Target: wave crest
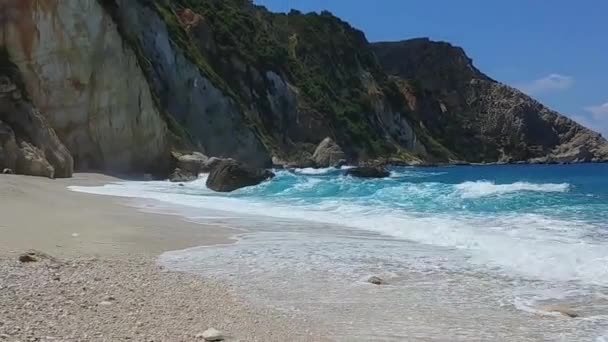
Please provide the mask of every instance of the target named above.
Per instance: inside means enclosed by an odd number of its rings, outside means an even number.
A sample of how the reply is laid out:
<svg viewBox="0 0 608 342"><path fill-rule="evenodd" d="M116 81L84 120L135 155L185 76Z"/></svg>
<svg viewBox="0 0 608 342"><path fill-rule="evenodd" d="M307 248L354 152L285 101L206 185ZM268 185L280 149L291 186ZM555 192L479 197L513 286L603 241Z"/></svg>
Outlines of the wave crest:
<svg viewBox="0 0 608 342"><path fill-rule="evenodd" d="M518 192L567 192L570 188L570 184L566 183L543 183L539 184L526 182L518 182L507 184L496 184L490 181L468 181L455 186L456 189L461 192L462 198L476 198L500 195Z"/></svg>

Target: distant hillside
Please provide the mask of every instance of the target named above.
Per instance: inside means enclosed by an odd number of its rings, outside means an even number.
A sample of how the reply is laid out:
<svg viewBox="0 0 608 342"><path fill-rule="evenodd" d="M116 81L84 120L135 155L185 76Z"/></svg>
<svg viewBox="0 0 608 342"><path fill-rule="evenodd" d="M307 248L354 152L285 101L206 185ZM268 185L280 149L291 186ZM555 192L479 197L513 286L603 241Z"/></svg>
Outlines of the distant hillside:
<svg viewBox="0 0 608 342"><path fill-rule="evenodd" d="M421 122L438 142L449 149L460 159L479 162L483 161L577 162L601 161L608 159L608 145L605 139L600 135L549 109L518 90L493 80L475 68L471 60L462 49L445 42L434 42L424 38L398 42L376 43L371 45L386 73L414 83L418 85L417 93L412 95L419 104L417 110Z"/></svg>

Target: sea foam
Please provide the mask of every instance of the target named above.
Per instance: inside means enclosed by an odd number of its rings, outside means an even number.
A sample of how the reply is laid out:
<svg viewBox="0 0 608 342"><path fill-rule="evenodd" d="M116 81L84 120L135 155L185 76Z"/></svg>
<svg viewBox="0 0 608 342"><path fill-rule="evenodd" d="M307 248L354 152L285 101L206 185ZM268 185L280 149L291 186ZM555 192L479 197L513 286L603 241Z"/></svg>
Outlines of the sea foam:
<svg viewBox="0 0 608 342"><path fill-rule="evenodd" d="M544 183L540 184L525 182L518 182L507 184L496 184L490 181L467 181L455 186L456 189L461 192L463 198L476 198L489 196L493 196L518 192L566 192L570 189L570 185L567 183L561 183L557 184L553 183Z"/></svg>

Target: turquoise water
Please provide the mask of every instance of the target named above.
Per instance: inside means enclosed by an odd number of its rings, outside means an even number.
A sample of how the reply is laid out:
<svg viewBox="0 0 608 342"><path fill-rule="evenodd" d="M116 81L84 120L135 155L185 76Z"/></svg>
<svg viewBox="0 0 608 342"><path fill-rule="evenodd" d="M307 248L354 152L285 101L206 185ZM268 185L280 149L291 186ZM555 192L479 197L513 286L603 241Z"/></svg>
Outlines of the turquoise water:
<svg viewBox="0 0 608 342"><path fill-rule="evenodd" d="M608 221L608 164L592 165L542 166L449 167L424 169L404 168L393 168L391 178L365 181L342 176L344 171L327 169L319 170L307 169L290 172L281 171L273 182L255 188L245 189L227 196L234 198L248 199L300 206L321 205L329 201L342 201L346 203L418 213L446 213L480 215L527 213L545 214L561 218L578 219L600 224Z"/></svg>
<svg viewBox="0 0 608 342"><path fill-rule="evenodd" d="M302 313L335 324L343 340L377 340L362 332L385 333L386 340L402 340L409 335L428 339L443 335L444 340L581 340L600 341L608 330L608 164L587 165L509 166L422 168L392 168L390 179L362 180L344 176L345 170L327 169L280 170L273 181L227 194L215 193L205 188L206 176L182 186L167 182L120 182L92 188L72 187L78 191L160 201L145 203L147 210L170 211L196 221L225 225L244 230L234 245L190 249L166 253L158 261L177 270L199 273L227 282L239 288L256 302ZM566 320L544 309L548 305L565 305L575 308L583 318ZM364 280L371 275L380 275L392 285L381 289L369 288ZM370 302L381 311L369 316ZM450 335L455 326L463 336Z"/></svg>

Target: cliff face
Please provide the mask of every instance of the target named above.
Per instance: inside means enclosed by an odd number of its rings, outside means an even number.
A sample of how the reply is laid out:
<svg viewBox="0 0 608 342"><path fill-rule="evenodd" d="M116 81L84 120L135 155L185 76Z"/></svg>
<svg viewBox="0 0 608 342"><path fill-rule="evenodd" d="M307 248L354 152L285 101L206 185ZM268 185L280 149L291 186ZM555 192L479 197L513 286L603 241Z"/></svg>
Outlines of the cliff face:
<svg viewBox="0 0 608 342"><path fill-rule="evenodd" d="M112 13L122 35L130 39L127 43L138 51L139 62L157 99L160 110L166 112L170 119L185 132L184 139L188 139L198 149L211 156L234 158L255 166L270 166L270 155L261 140L248 116L247 105L239 103L235 98L231 97L229 88L219 88L224 84L218 80L214 83L209 75L213 76L212 70L204 69L204 62L194 46L179 46L176 42L179 37L171 34L170 30L184 30L175 26L178 18L173 8L148 1L116 0L118 1L105 1L107 12Z"/></svg>
<svg viewBox="0 0 608 342"><path fill-rule="evenodd" d="M7 173L16 173L36 176L53 177L71 177L73 170L73 159L69 152L61 142L44 117L31 103L24 93L23 82L17 66L10 61L5 50L0 50L0 170Z"/></svg>
<svg viewBox="0 0 608 342"><path fill-rule="evenodd" d="M386 91L391 84L378 65L363 34L328 13L303 15L294 11L288 15L271 13L246 1L186 1L114 1L116 17L126 36L136 37L135 42L149 62L149 76L164 108L170 113L204 152L213 155L233 156L250 163L268 162L271 155L289 160L312 154L317 143L329 136L340 142L352 161L382 156L409 153L424 156L426 152L406 116L400 101L391 101Z"/></svg>
<svg viewBox="0 0 608 342"><path fill-rule="evenodd" d="M481 161L595 161L608 159L607 143L601 136L552 111L518 91L494 81L475 68L462 49L422 39L393 43L370 44L362 33L328 12L303 14L294 10L288 14L275 14L246 0L46 0L1 0L0 5L0 47L20 76L17 86L35 117L42 119L39 129L61 140L50 149L34 146L52 157L64 144L77 170L93 169L114 172L153 172L167 174L171 150L197 150L212 156L234 158L255 166L270 166L272 156L285 161L309 160L317 145L328 136L340 145L351 163L379 158L404 161L420 160L446 162L452 160ZM33 131L23 135L14 124L3 122L7 144L32 141Z"/></svg>
<svg viewBox="0 0 608 342"><path fill-rule="evenodd" d="M603 161L608 159L608 142L598 134L551 110L519 91L489 78L474 67L471 60L462 49L443 42L434 42L427 39L415 39L401 42L371 44L386 72L417 85L408 95L423 106L417 112L420 120L439 143L452 151L458 159L477 162L516 161L545 162L580 162Z"/></svg>
<svg viewBox="0 0 608 342"><path fill-rule="evenodd" d="M38 1L34 0L5 0L1 4L3 16L0 25L0 44L6 48L11 59L19 68L29 97L45 117L74 157L76 168L80 170L98 169L116 172L143 171L155 171L161 169L168 159L167 127L154 104L148 83L142 73L134 53L121 37L113 20L96 1L84 0L61 1L57 0Z"/></svg>

